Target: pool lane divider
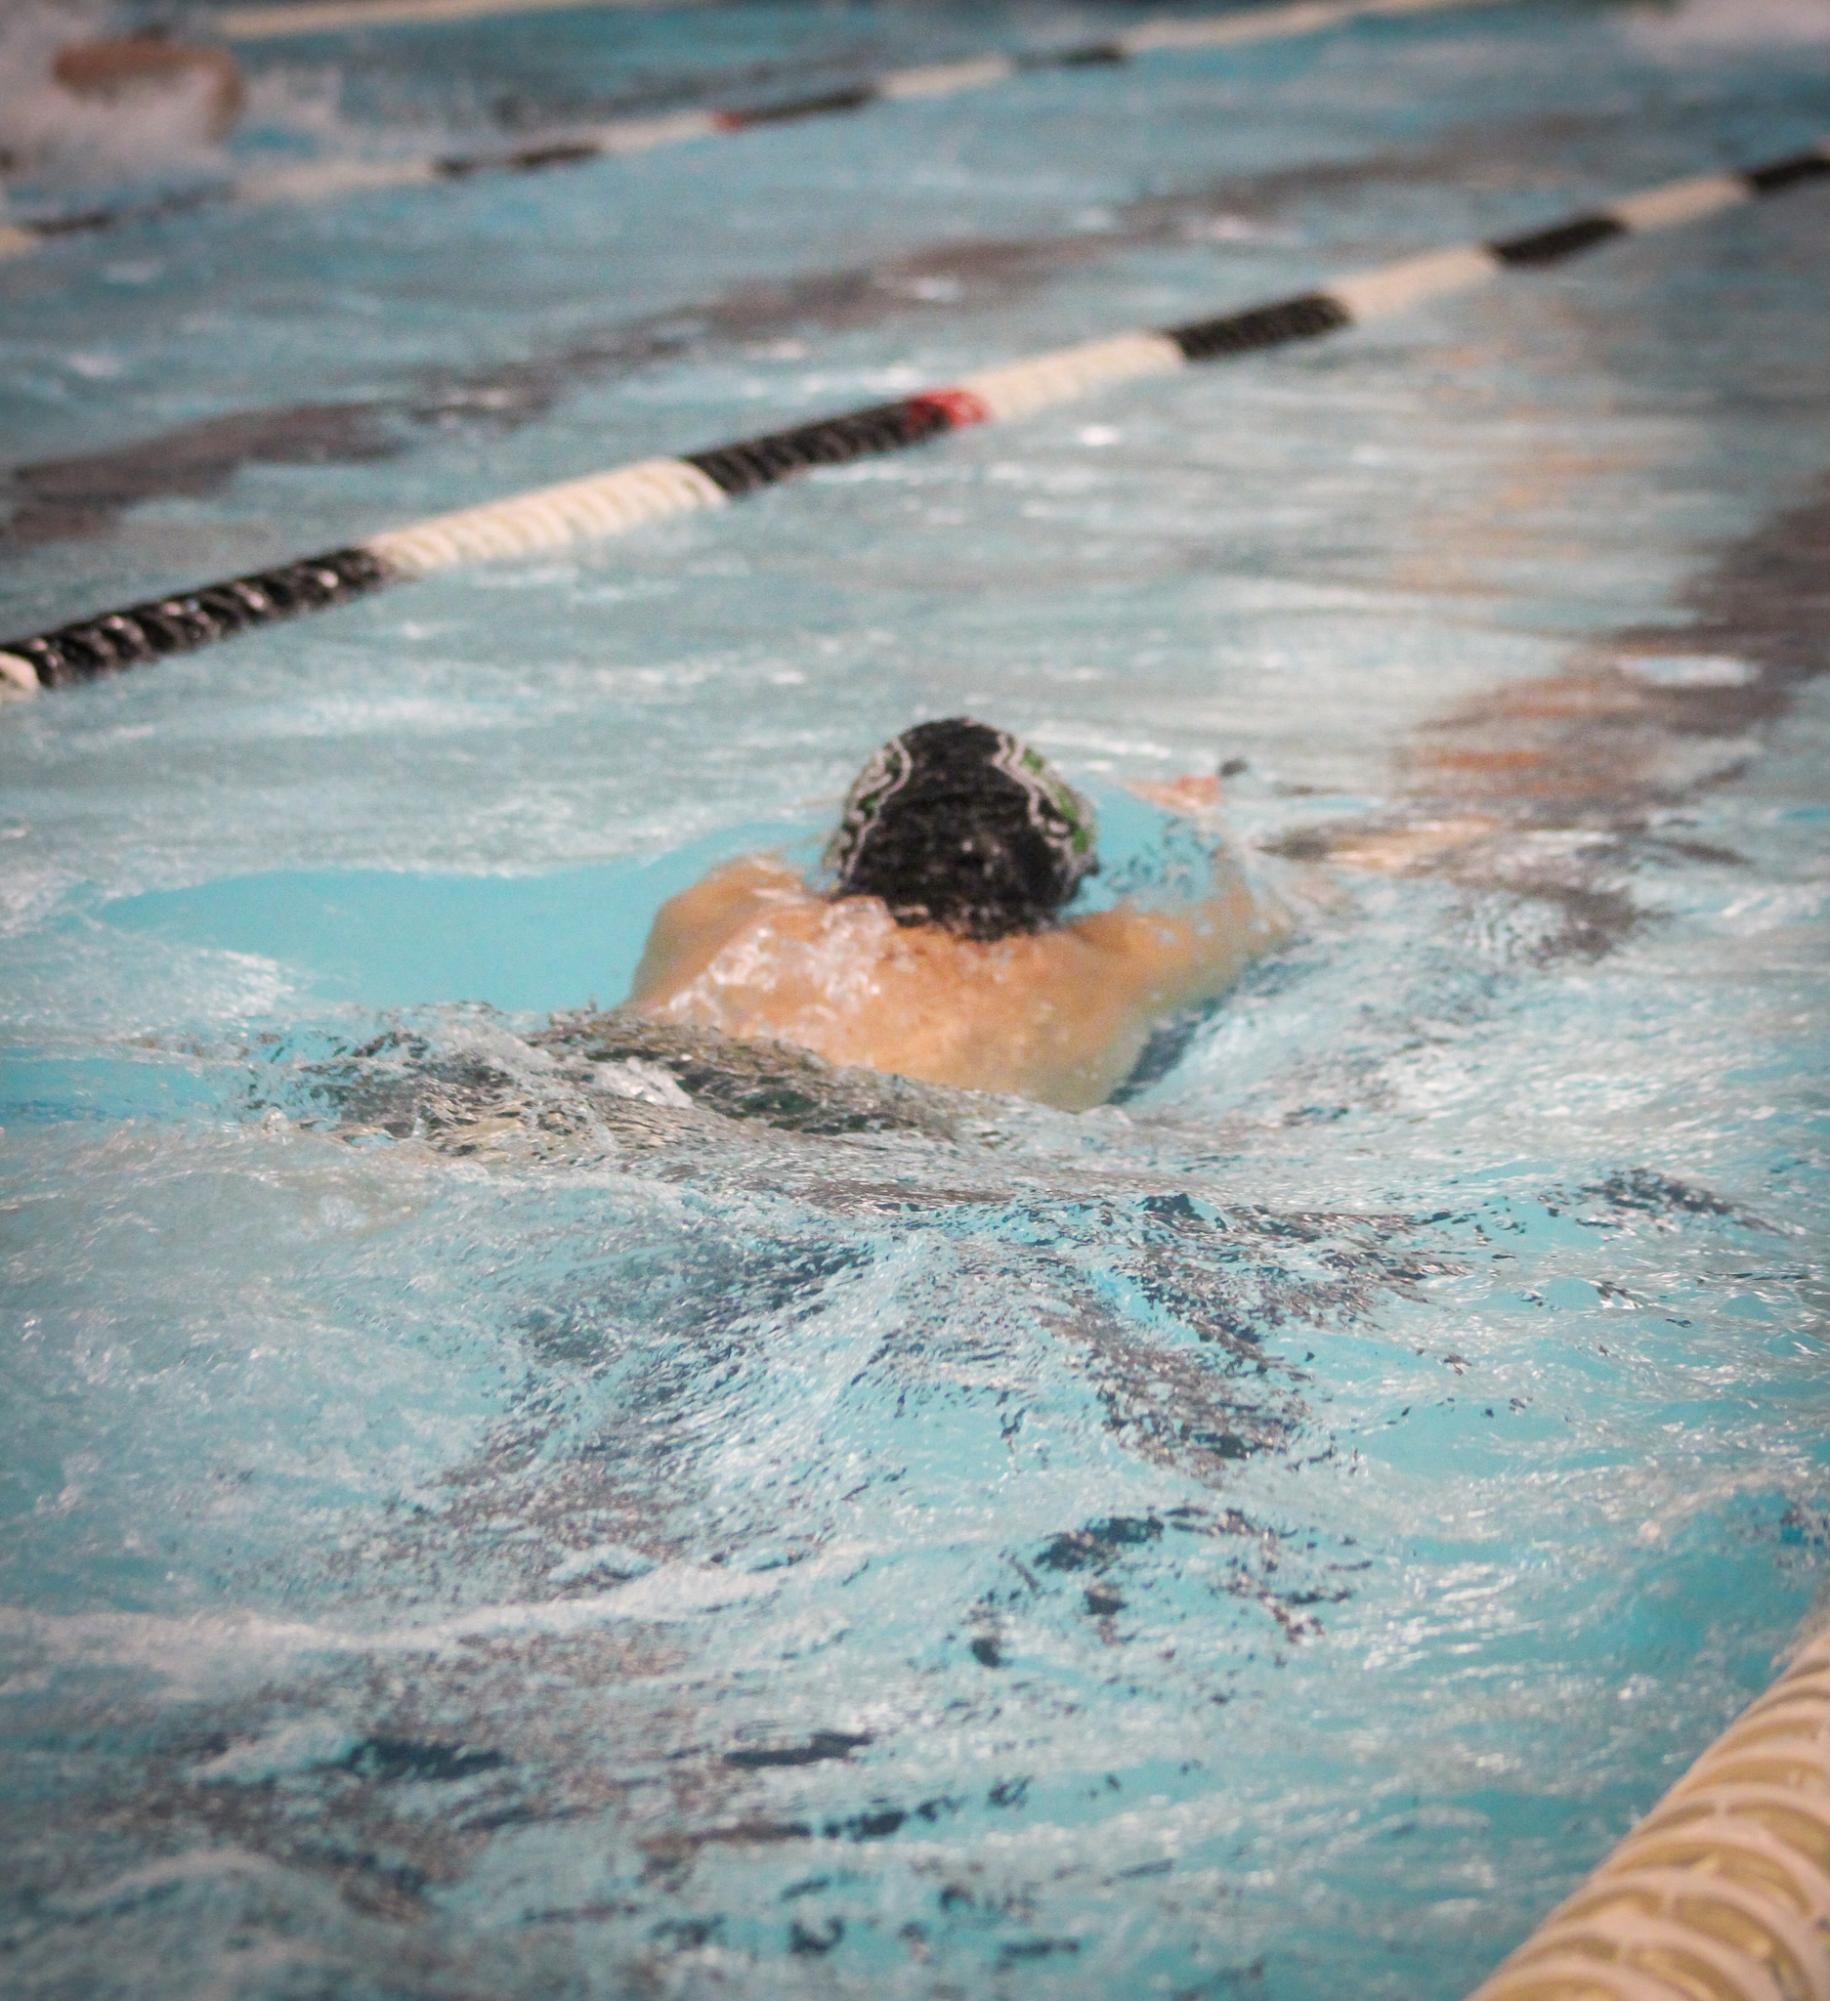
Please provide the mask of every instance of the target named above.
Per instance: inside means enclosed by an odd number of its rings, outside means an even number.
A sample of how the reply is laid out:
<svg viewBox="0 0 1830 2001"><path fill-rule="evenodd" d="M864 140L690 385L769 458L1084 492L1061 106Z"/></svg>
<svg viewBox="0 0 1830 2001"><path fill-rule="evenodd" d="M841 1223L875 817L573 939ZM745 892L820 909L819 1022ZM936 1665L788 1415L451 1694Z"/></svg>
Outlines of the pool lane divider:
<svg viewBox="0 0 1830 2001"><path fill-rule="evenodd" d="M594 9L626 11L673 11L712 4L714 0L283 0L278 4L230 7L210 17L208 25L216 36L233 42L252 42L390 26L432 24L539 13Z"/></svg>
<svg viewBox="0 0 1830 2001"><path fill-rule="evenodd" d="M1830 1635L1818 1635L1773 1685L1731 1724L1569 1898L1469 1997L1469 2001L1787 2001L1821 2001L1830 1994Z"/></svg>
<svg viewBox="0 0 1830 2001"><path fill-rule="evenodd" d="M675 457L657 457L389 530L349 547L90 617L0 647L0 688L22 693L79 683L219 641L300 613L331 608L383 587L467 564L548 552L629 532L647 522L735 501L802 473L896 452L971 426L1011 421L1126 381L1313 340L1488 281L1507 271L1549 268L1624 236L1678 226L1830 176L1830 138L1742 172L1711 173L1657 186L1546 227L1488 242L1427 252L1338 278L1318 290L1161 329L1128 332L969 374L948 386Z"/></svg>
<svg viewBox="0 0 1830 2001"><path fill-rule="evenodd" d="M951 96L1043 71L1115 65L1166 51L1243 45L1315 34L1362 19L1414 15L1505 4L1508 0L1291 0L1281 4L1213 16L1147 20L1102 41L1019 54L994 54L891 71L851 87L823 91L751 108L700 108L615 120L573 135L505 150L402 160L331 161L257 170L216 186L187 190L148 203L0 223L0 259L23 255L57 239L232 203L296 203L327 200L378 190L454 182L495 174L537 172L644 153L656 148L856 111L874 104Z"/></svg>

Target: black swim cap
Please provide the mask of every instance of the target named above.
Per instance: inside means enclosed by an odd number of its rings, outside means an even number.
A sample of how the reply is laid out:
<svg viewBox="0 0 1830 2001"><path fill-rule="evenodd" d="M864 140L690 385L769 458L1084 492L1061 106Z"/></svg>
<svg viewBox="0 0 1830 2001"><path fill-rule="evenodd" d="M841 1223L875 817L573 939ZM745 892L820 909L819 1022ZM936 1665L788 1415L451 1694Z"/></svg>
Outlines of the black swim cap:
<svg viewBox="0 0 1830 2001"><path fill-rule="evenodd" d="M826 858L838 877L837 894L879 897L902 925L930 923L985 942L1048 925L1095 866L1093 811L1040 754L1010 734L965 717L918 724L878 750L853 784Z"/></svg>

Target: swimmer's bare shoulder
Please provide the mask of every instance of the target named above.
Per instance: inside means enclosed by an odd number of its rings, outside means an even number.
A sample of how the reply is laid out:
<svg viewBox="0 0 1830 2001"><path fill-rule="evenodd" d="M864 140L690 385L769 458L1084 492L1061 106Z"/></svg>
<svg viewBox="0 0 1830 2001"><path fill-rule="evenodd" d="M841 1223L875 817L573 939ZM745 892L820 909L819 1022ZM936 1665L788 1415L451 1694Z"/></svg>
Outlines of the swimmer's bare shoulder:
<svg viewBox="0 0 1830 2001"><path fill-rule="evenodd" d="M1200 898L1171 908L1121 906L1054 923L1016 922L984 939L945 923L898 920L876 890L819 893L777 858L754 855L726 865L664 904L653 925L627 1004L636 1012L691 1021L743 1040L777 1040L807 1048L839 1065L860 1065L941 1084L1022 1095L1076 1111L1102 1103L1130 1072L1157 1018L1215 997L1288 929L1283 912L1256 899L1232 856L1222 846ZM1206 823L1217 802L1211 781L1179 781L1159 803ZM958 841L958 821L948 820L942 841Z"/></svg>
<svg viewBox="0 0 1830 2001"><path fill-rule="evenodd" d="M726 865L664 905L655 920L628 1002L637 1013L707 1012L736 1033L771 1036L814 1049L829 1058L962 1087L1012 1092L1078 1111L1103 1102L1131 1070L1157 1018L1216 996L1283 931L1281 916L1258 903L1229 861L1217 861L1215 883L1204 901L1176 911L1120 905L1044 931L985 946L932 927L860 929L847 938L847 964L854 973L865 970L852 954L866 954L871 1007L838 1009L800 973L729 981L713 971L730 948L755 939L806 940L831 927L832 905L774 857L752 856ZM718 1001L697 991L710 973Z"/></svg>
<svg viewBox="0 0 1830 2001"><path fill-rule="evenodd" d="M1129 788L1140 797L1200 829L1214 842L1211 880L1204 898L1180 909L1151 908L1128 903L1082 917L1069 926L1095 945L1116 967L1138 1005L1154 1015L1196 1005L1222 993L1252 959L1290 935L1290 916L1279 904L1254 895L1224 842L1220 783L1214 775L1190 775L1165 781L1133 783Z"/></svg>
<svg viewBox="0 0 1830 2001"><path fill-rule="evenodd" d="M769 906L811 900L796 873L774 856L757 853L725 863L663 904L654 919L631 987L630 1002L638 1007L698 976L736 935Z"/></svg>
<svg viewBox="0 0 1830 2001"><path fill-rule="evenodd" d="M1214 885L1205 899L1186 909L1157 909L1126 903L1073 920L1063 933L1095 952L1097 975L1117 981L1132 1004L1153 1016L1211 999L1232 983L1247 962L1286 933L1287 919L1254 897L1241 875L1226 862L1218 862Z"/></svg>

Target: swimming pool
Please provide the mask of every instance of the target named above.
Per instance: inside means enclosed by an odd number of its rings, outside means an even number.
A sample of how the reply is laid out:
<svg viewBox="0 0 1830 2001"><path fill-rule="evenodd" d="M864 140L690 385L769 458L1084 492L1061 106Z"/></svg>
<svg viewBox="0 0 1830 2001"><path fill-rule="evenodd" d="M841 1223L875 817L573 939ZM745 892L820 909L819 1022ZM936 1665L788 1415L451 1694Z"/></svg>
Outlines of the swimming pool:
<svg viewBox="0 0 1830 2001"><path fill-rule="evenodd" d="M7 1432L0 1666L7 1749L6 1953L29 1993L1456 1996L1526 1930L1767 1675L1821 1598L1826 1545L1821 1018L1826 197L1810 190L1285 354L1152 382L561 558L468 571L0 713L6 917ZM1297 291L1328 273L1545 222L1628 189L1804 146L1826 128L1826 36L1810 0L1502 7L1011 83L554 173L135 224L3 265L12 515L0 538L10 631L312 550L473 500L906 392L1012 355ZM981 709L1035 735L1103 808L1115 891L1176 848L1121 784L1229 760L1228 817L1304 928L1107 1110L1082 1117L892 1089L827 1104L766 1082L740 1106L658 1052L541 1037L546 1014L619 999L655 904L714 858L767 842L808 853L864 751L915 715ZM243 161L472 143L573 118L870 71L1110 32L1127 10L739 7L378 34L337 91L338 41L259 51ZM1576 806L1470 792L1514 689L1579 690L1604 666L1649 692ZM1345 828L1401 831L1455 809L1504 823L1480 871L1404 874L1315 863ZM126 193L215 171L148 136Z"/></svg>

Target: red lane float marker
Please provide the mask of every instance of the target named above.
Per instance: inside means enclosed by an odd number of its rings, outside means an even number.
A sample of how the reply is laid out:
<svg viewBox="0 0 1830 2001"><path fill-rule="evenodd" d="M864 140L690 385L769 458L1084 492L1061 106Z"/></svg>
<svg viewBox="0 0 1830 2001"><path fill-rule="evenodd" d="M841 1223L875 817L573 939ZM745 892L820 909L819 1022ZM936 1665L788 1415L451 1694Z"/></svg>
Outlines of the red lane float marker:
<svg viewBox="0 0 1830 2001"><path fill-rule="evenodd" d="M1739 173L1708 173L1630 194L1603 208L1485 244L1450 246L1337 277L1323 288L1159 330L1138 330L1005 364L917 394L677 457L651 459L391 530L325 555L100 615L8 643L0 652L0 688L26 693L96 678L441 569L513 555L555 550L628 531L652 519L727 503L805 472L905 449L964 427L1016 419L1119 383L1311 340L1519 271L1542 270L1629 236L1679 226L1830 177L1830 140Z"/></svg>

